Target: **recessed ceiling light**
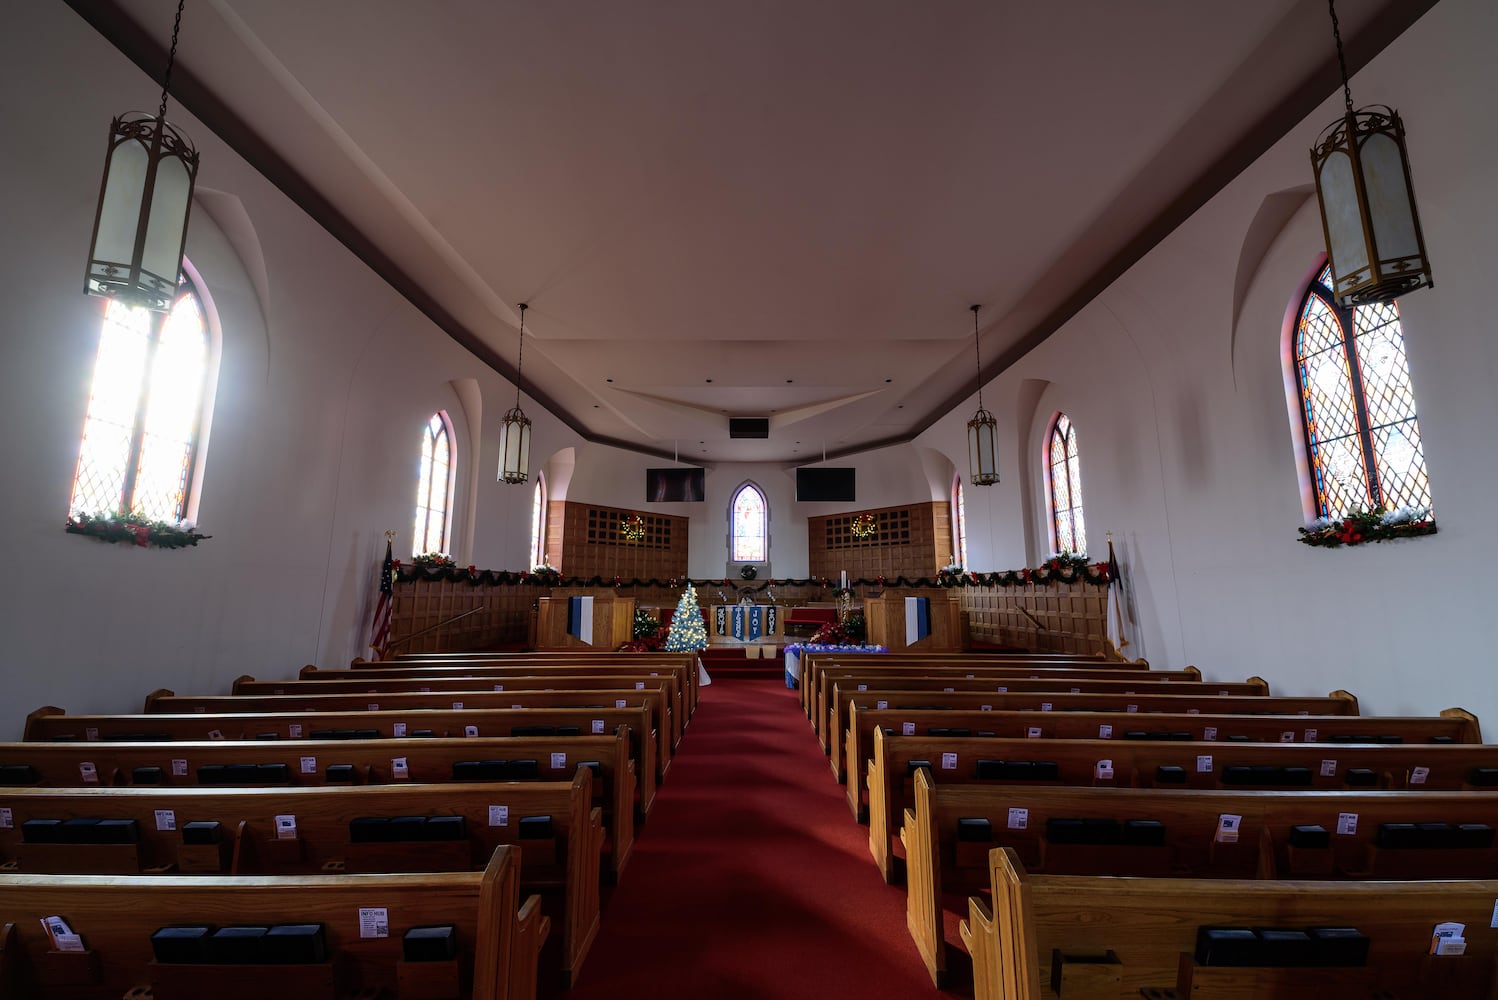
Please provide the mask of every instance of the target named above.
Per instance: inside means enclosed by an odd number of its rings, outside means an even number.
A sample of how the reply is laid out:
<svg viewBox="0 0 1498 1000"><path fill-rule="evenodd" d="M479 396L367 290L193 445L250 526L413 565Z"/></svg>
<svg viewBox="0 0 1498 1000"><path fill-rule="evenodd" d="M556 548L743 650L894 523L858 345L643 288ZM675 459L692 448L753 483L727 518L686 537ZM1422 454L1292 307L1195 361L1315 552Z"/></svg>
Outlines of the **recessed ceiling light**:
<svg viewBox="0 0 1498 1000"><path fill-rule="evenodd" d="M887 378L884 380L886 384L894 382L892 378Z"/></svg>
<svg viewBox="0 0 1498 1000"><path fill-rule="evenodd" d="M606 378L606 382L610 383L614 383L614 379L610 378Z"/></svg>
<svg viewBox="0 0 1498 1000"><path fill-rule="evenodd" d="M793 379L786 379L786 384L793 384Z"/></svg>
<svg viewBox="0 0 1498 1000"><path fill-rule="evenodd" d="M709 378L705 379L706 383L712 383L714 379Z"/></svg>

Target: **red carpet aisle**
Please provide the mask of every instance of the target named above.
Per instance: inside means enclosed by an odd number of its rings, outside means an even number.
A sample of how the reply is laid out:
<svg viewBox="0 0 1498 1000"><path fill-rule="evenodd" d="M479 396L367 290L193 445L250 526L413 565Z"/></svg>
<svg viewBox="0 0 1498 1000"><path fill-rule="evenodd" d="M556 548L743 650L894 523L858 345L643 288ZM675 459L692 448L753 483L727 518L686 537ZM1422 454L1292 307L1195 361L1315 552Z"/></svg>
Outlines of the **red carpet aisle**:
<svg viewBox="0 0 1498 1000"><path fill-rule="evenodd" d="M904 889L884 885L867 849L867 827L855 823L793 693L780 681L724 680L707 687L619 886L605 904L601 930L569 1000L629 1000L645 998L801 1000L938 998L905 930Z"/></svg>

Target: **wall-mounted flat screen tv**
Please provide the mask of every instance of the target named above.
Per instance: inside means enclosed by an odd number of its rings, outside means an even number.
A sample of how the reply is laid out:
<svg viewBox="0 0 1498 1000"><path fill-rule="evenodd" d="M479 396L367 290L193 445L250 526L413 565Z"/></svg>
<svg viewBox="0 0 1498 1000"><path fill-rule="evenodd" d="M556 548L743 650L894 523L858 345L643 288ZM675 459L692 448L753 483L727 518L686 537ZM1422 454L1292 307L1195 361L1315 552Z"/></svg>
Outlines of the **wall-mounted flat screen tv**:
<svg viewBox="0 0 1498 1000"><path fill-rule="evenodd" d="M804 467L796 469L796 502L852 502L856 501L855 480L856 468L822 467Z"/></svg>
<svg viewBox="0 0 1498 1000"><path fill-rule="evenodd" d="M705 502L705 471L700 468L654 468L646 470L646 502Z"/></svg>

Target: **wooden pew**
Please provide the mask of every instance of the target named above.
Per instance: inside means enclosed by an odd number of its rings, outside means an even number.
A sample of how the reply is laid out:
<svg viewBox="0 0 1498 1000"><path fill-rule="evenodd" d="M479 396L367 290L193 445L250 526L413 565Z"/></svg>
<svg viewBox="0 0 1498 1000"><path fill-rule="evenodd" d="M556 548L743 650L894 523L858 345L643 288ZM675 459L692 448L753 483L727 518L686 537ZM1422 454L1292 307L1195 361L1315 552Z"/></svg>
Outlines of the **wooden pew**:
<svg viewBox="0 0 1498 1000"><path fill-rule="evenodd" d="M840 723L829 731L829 762L836 780L862 779L872 748L873 715L888 711L904 717L893 725L906 736L923 731L919 724L937 728L974 728L967 723L952 720L977 714L1023 713L1035 717L1014 735L1049 735L1052 717L1112 715L1135 719L1170 716L1260 717L1281 719L1281 729L1275 730L1278 741L1294 742L1281 734L1303 728L1294 720L1301 718L1357 717L1357 699L1340 690L1324 698L1267 696L1220 696L1206 692L1196 695L1139 693L1122 695L1027 692L979 693L883 692L856 693L847 703L847 726ZM949 712L948 721L929 721L930 712ZM1101 731L1075 734L1080 738L1106 738ZM978 730L991 732L990 719L979 719ZM860 762L852 772L844 769L845 760ZM1128 724L1124 731L1152 728ZM1096 719L1098 725L1107 725L1112 720ZM1233 731L1250 732L1235 723ZM912 724L919 728L905 733L905 727ZM855 745L861 749L861 755L854 758ZM849 800L858 798L856 785Z"/></svg>
<svg viewBox="0 0 1498 1000"><path fill-rule="evenodd" d="M946 964L942 912L942 893L981 887L990 847L1011 847L1027 865L1045 865L1048 874L1187 876L1219 878L1275 878L1289 870L1316 871L1312 877L1423 877L1443 863L1452 877L1498 877L1498 847L1440 851L1375 849L1374 839L1380 823L1440 822L1498 825L1498 792L1196 791L1189 795L1158 789L1083 789L1059 787L987 787L937 784L924 768L915 777L915 808L905 812L901 836L907 856L907 924L934 982L943 983ZM1046 820L1061 818L1153 819L1163 823L1167 846L1107 846L1047 843ZM1293 826L1317 824L1335 835L1326 849L1287 853L1285 840ZM958 842L959 819L988 819L994 832L992 843ZM1238 816L1238 826L1229 835L1222 830L1222 816ZM1352 830L1344 835L1339 823L1344 816L1355 816Z"/></svg>
<svg viewBox="0 0 1498 1000"><path fill-rule="evenodd" d="M655 677L674 678L681 696L683 725L695 710L697 685L695 680L696 668L688 669L678 665L661 664L632 666L628 665L590 664L585 667L554 664L464 665L393 667L380 670L324 670L312 665L304 666L298 673L297 680L344 680L377 683L383 681L412 681L411 686L401 685L402 690L419 690L424 686L434 687L436 681L447 679L477 680L480 690L511 678L569 678L584 674L646 680Z"/></svg>
<svg viewBox="0 0 1498 1000"><path fill-rule="evenodd" d="M414 982L462 981L461 996L475 1000L533 1000L536 994L536 960L550 923L540 912L538 896L519 904L519 851L500 845L481 871L417 875L131 878L108 876L0 875L0 994L8 997L151 996L159 1000L245 1000L269 996L306 997L395 992ZM158 964L154 960L150 935L167 925L235 926L321 923L332 960L321 966L215 966ZM412 927L453 925L460 949L455 962L403 962L402 938ZM53 952L40 920L61 915L82 938L87 950L79 953ZM386 910L386 937L365 938L361 932L361 910L372 905Z"/></svg>
<svg viewBox="0 0 1498 1000"><path fill-rule="evenodd" d="M1052 785L1101 788L1217 789L1230 787L1289 788L1277 783L1249 784L1236 775L1226 784L1228 768L1262 765L1303 768L1310 790L1365 790L1455 791L1494 787L1471 782L1477 768L1498 768L1498 745L1356 744L1331 747L1319 744L1162 742L1074 740L1049 740L1041 744L1028 740L887 735L883 729L874 731L874 755L867 777L871 853L887 883L899 880L891 849L904 810L913 807L913 770L920 764L931 767L941 785L969 784L981 787ZM980 780L975 773L979 760L1046 761L1057 767L1055 780ZM1158 780L1161 767L1181 768L1182 784ZM1373 786L1351 784L1349 771L1372 771ZM1108 767L1101 777L1099 765L1106 760Z"/></svg>
<svg viewBox="0 0 1498 1000"><path fill-rule="evenodd" d="M556 894L562 933L562 981L569 986L581 967L598 929L601 811L592 805L591 770L580 766L569 782L516 782L316 788L128 788L6 789L0 797L14 820L11 828L0 828L0 853L23 874L147 874L200 871L209 874L295 875L393 871L468 871L502 843L521 846L521 887ZM23 824L29 820L81 818L135 820L139 843L22 843ZM365 843L352 840L351 823L365 817L416 817L462 816L466 830L463 839ZM227 839L220 845L184 844L182 828L196 821L218 821ZM521 819L549 815L551 838L522 839ZM281 836L279 817L294 816L295 837Z"/></svg>
<svg viewBox="0 0 1498 1000"><path fill-rule="evenodd" d="M1053 669L1094 671L1100 674L1114 675L1121 671L1139 673L1150 670L1146 661L1113 661L1100 658L1034 654L963 653L955 654L868 653L860 654L831 653L808 653L803 656L800 688L803 710L810 716L816 703L813 693L819 691L820 675L824 670L841 668L889 670L899 673L956 670L972 671L991 670L1013 673L1027 671L1038 673Z"/></svg>
<svg viewBox="0 0 1498 1000"><path fill-rule="evenodd" d="M649 728L648 714L643 707L619 709L486 709L311 713L299 713L293 717L261 713L165 715L71 715L49 705L28 715L24 741L109 742L115 741L154 742L186 740L290 740L315 739L318 732L366 733L368 738L413 738L424 731L441 738L460 737L511 736L515 727L572 727L580 734L605 735L627 726L641 799L641 808L648 814L654 799L658 772L655 757L658 734Z"/></svg>
<svg viewBox="0 0 1498 1000"><path fill-rule="evenodd" d="M1145 678L1123 680L1097 680L1072 677L1030 678L884 678L855 676L829 678L832 687L825 720L819 716L818 734L825 752L834 753L841 741L832 736L846 725L848 705L855 699L869 705L875 700L928 702L930 693L951 694L995 694L1050 693L1114 695L1117 707L1124 710L1128 704L1139 704L1129 695L1160 694L1197 698L1208 696L1243 698L1269 696L1268 684L1259 677L1240 682L1214 682L1210 684Z"/></svg>
<svg viewBox="0 0 1498 1000"><path fill-rule="evenodd" d="M992 907L979 898L969 898L969 914L959 931L973 958L976 1000L1040 1000L1058 995L1051 983L1053 953L1110 952L1117 958L1115 996L1189 996L1210 1000L1232 997L1270 997L1298 1000L1314 997L1361 998L1491 997L1498 938L1489 927L1498 880L1408 882L1390 881L1344 883L1049 876L1028 873L1012 851L997 849L990 856ZM1368 968L1307 969L1199 968L1190 959L1199 926L1264 927L1355 927L1369 937ZM1463 956L1432 956L1425 953L1436 921L1465 922L1468 945Z"/></svg>
<svg viewBox="0 0 1498 1000"><path fill-rule="evenodd" d="M306 741L231 741L147 743L0 743L0 768L31 768L31 781L23 771L0 771L0 786L72 787L99 786L200 787L199 767L219 765L283 765L286 776L258 775L259 781L235 775L231 787L271 784L304 786L439 783L455 781L454 765L465 761L534 760L538 781L569 781L579 764L595 761L594 800L603 810L605 871L611 881L618 880L633 850L637 787L634 763L629 756L629 732L623 728L610 735L567 737L489 737L465 739ZM329 769L343 765L354 768L353 779L329 781ZM404 778L395 773L396 762L405 764ZM137 769L155 770L134 781Z"/></svg>
<svg viewBox="0 0 1498 1000"><path fill-rule="evenodd" d="M1009 686L1013 690L1032 690L1036 688L1014 687L1010 681L1051 684L1051 689L1068 690L1070 680L1202 683L1202 677L1197 669L1122 672L1069 666L1036 667L1032 666L1005 667L999 666L915 666L901 667L872 663L868 666L837 666L820 669L815 683L816 689L808 694L814 709L809 713L815 727L822 725L828 716L833 686L846 678L853 683L881 683L885 687L902 687L894 680L905 677L918 677L930 680L945 678L967 682L987 682L987 691ZM1263 683L1262 694L1268 694L1267 683L1257 678L1249 679Z"/></svg>
<svg viewBox="0 0 1498 1000"><path fill-rule="evenodd" d="M481 691L611 689L640 690L657 686L664 689L673 714L673 747L679 742L685 722L686 710L676 676L640 674L539 676L527 675L499 678L404 678L362 674L353 677L267 681L244 675L236 679L231 688L232 695L352 694L395 692L477 692Z"/></svg>
<svg viewBox="0 0 1498 1000"><path fill-rule="evenodd" d="M1482 743L1479 721L1464 709L1450 708L1433 717L1284 716L1082 712L1029 712L862 709L854 705L845 738L847 746L842 775L846 776L849 808L861 821L865 778L871 758L874 728L890 729L902 735L932 735L931 730L968 730L970 734L1019 739L1130 740L1134 735L1184 742L1237 741L1295 743L1427 743L1431 742Z"/></svg>
<svg viewBox="0 0 1498 1000"><path fill-rule="evenodd" d="M518 667L542 671L559 670L577 673L611 672L615 669L664 673L673 672L680 678L689 700L687 718L695 709L700 696L698 654L657 652L649 653L565 651L498 654L481 653L381 661L353 660L350 669L359 672L398 675L426 671L471 670L509 670Z"/></svg>
<svg viewBox="0 0 1498 1000"><path fill-rule="evenodd" d="M666 695L659 686L626 690L518 691L481 691L452 694L444 692L391 692L376 694L199 695L177 695L168 689L158 689L146 697L142 713L149 715L256 713L291 715L312 712L407 711L416 710L447 711L498 709L587 707L612 705L616 710L643 705L649 716L648 730L657 734L656 757L660 779L668 773L673 749L672 734L676 724Z"/></svg>

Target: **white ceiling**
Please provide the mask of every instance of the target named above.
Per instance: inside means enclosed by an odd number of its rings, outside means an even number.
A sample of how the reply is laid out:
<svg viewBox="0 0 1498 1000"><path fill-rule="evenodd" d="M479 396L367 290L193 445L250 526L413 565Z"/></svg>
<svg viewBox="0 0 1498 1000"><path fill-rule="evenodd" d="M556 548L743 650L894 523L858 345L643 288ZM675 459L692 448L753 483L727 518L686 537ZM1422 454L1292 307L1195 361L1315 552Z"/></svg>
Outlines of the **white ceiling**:
<svg viewBox="0 0 1498 1000"><path fill-rule="evenodd" d="M699 461L803 461L913 436L975 388L971 303L982 303L982 354L989 377L1046 334L1097 289L1332 90L1330 26L1321 0L1052 0L1046 3L880 0L503 3L490 0L193 0L184 14L176 93L232 144L239 132L259 139L327 205L298 199L340 236L352 232L385 259L393 282L508 375L517 349L518 302L527 302L524 385L587 436ZM1343 36L1376 47L1390 17L1410 23L1432 3L1343 0ZM128 52L123 23L158 47L169 37L174 5L160 0L115 0L116 28L100 27ZM727 416L770 416L768 441L729 441Z"/></svg>

